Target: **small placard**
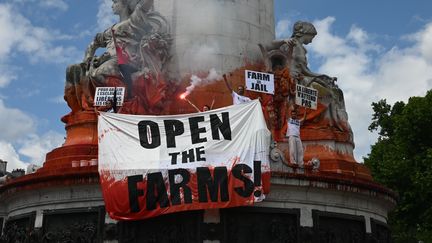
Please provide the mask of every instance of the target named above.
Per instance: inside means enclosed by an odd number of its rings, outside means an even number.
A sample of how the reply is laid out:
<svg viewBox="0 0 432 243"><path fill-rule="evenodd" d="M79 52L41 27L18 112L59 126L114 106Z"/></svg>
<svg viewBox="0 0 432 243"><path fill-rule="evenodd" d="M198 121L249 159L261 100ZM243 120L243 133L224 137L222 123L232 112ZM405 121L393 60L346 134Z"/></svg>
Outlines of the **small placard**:
<svg viewBox="0 0 432 243"><path fill-rule="evenodd" d="M114 98L114 92L116 92L116 96L117 106L121 106L123 105L125 89L124 87L97 87L96 89L94 101L94 106L104 106L106 105L106 101L110 99L113 100Z"/></svg>
<svg viewBox="0 0 432 243"><path fill-rule="evenodd" d="M247 70L245 70L246 89L250 91L265 93L270 94L274 94L274 75L269 73L265 73Z"/></svg>
<svg viewBox="0 0 432 243"><path fill-rule="evenodd" d="M318 90L312 88L297 84L296 87L296 96L295 103L300 106L315 110L317 109L318 97Z"/></svg>

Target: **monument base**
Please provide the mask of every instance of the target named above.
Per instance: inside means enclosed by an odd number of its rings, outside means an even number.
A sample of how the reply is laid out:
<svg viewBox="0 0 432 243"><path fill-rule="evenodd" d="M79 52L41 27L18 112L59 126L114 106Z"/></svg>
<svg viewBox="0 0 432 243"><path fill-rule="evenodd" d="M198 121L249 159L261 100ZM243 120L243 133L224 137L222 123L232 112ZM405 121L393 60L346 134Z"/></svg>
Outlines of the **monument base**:
<svg viewBox="0 0 432 243"><path fill-rule="evenodd" d="M271 192L263 202L250 207L193 211L171 214L140 221L124 221L118 222L110 219L104 209L104 204L98 180L96 166L89 167L85 174L82 168L63 169L62 184L56 182L56 178L47 176L43 178L14 181L14 185L2 187L0 194L1 199L0 214L6 221L3 237L9 239L26 239L32 242L55 242L61 239L68 239L76 243L80 239L87 239L83 242L156 242L160 243L185 242L227 242L246 242L250 243L287 242L390 242L390 233L387 226L387 213L395 206L395 194L376 183L359 177L327 172L315 172L299 169L295 172L281 163L272 163L272 170L279 171L272 174ZM49 183L50 187L37 186ZM21 188L32 188L32 190L21 190ZM73 173L74 177L66 178Z"/></svg>

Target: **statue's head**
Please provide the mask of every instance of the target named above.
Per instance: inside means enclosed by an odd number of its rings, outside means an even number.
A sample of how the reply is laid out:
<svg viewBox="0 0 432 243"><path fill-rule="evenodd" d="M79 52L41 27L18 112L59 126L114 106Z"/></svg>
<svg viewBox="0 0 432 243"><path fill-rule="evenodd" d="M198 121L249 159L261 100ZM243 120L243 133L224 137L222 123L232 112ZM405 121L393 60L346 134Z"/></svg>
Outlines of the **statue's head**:
<svg viewBox="0 0 432 243"><path fill-rule="evenodd" d="M312 23L307 22L299 21L295 23L293 27L293 31L292 38L308 37L306 38L305 39L305 44L307 44L311 42L313 38L317 35L317 32L315 28Z"/></svg>
<svg viewBox="0 0 432 243"><path fill-rule="evenodd" d="M128 15L131 15L137 5L139 1L140 0L112 0L113 3L112 8L114 14L119 15L123 11L127 11Z"/></svg>
<svg viewBox="0 0 432 243"><path fill-rule="evenodd" d="M125 0L112 0L113 3L112 6L113 13L116 15L120 15L122 12L123 11L125 10L127 5Z"/></svg>

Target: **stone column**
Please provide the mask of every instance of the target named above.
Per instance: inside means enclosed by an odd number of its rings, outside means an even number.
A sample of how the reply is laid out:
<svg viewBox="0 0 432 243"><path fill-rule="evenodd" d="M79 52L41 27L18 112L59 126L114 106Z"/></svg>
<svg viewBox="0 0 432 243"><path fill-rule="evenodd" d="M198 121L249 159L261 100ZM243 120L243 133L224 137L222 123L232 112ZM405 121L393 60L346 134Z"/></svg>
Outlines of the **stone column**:
<svg viewBox="0 0 432 243"><path fill-rule="evenodd" d="M271 42L275 37L273 0L251 0L247 1L237 0L169 0L155 2L155 9L167 18L171 26L171 31L173 39L172 56L169 69L171 73L184 75L189 73L204 72L214 68L219 72L226 73L251 63L261 62L262 57L257 44Z"/></svg>

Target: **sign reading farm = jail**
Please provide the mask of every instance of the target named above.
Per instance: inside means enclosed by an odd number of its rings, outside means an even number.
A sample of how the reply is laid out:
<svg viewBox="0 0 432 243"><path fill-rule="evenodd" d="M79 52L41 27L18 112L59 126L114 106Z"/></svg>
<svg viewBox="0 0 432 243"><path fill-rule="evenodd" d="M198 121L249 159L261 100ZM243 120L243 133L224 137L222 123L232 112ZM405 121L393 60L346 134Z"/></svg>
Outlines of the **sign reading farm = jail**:
<svg viewBox="0 0 432 243"><path fill-rule="evenodd" d="M247 90L264 93L270 94L274 94L274 75L269 73L265 73L247 70L245 70L246 88Z"/></svg>
<svg viewBox="0 0 432 243"><path fill-rule="evenodd" d="M149 218L164 214L181 211L251 205L262 200L269 191L270 179L269 153L270 133L267 129L259 101L255 100L247 103L214 110L204 113L168 116L136 116L102 112L98 119L99 173L106 210L114 220L133 220Z"/></svg>
<svg viewBox="0 0 432 243"><path fill-rule="evenodd" d="M308 87L296 84L296 96L295 103L298 105L308 108L316 110L317 109L318 97L318 90Z"/></svg>

